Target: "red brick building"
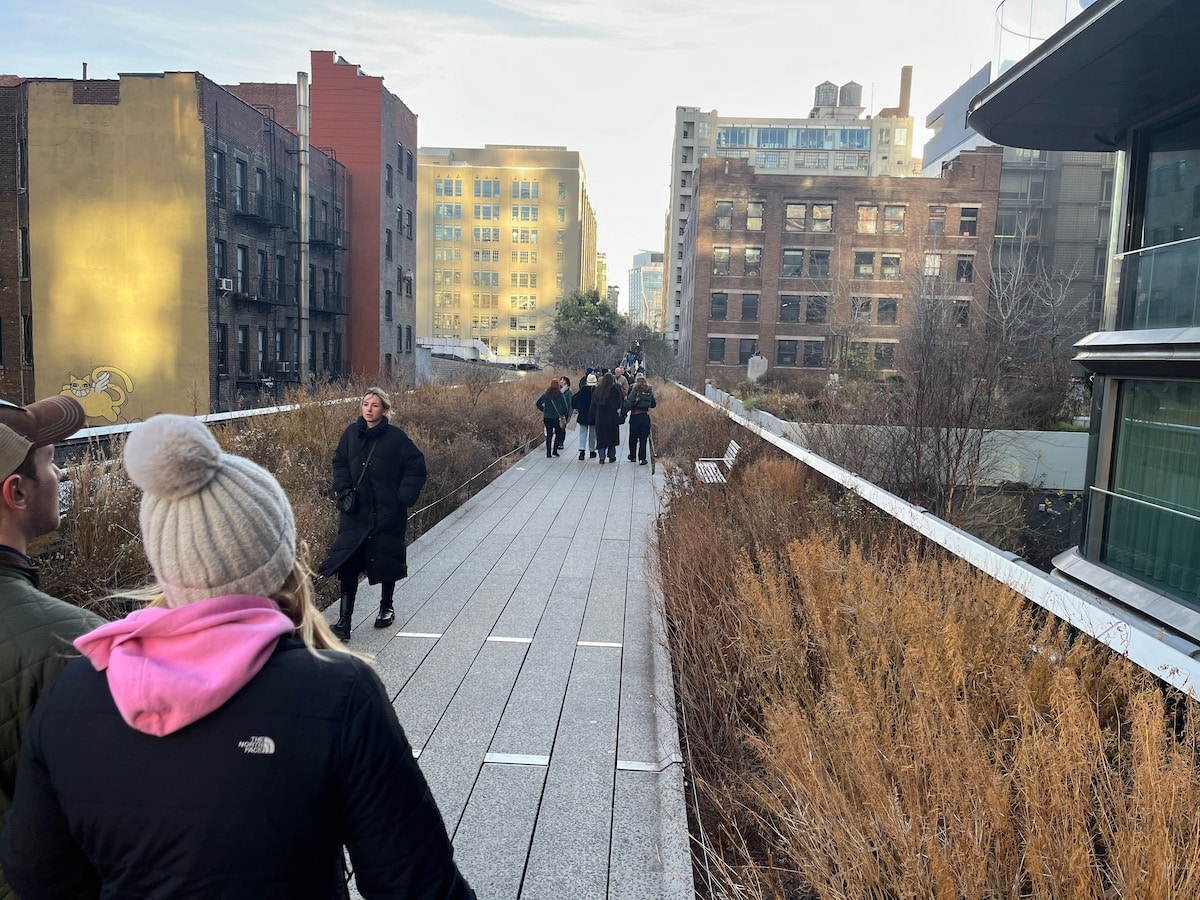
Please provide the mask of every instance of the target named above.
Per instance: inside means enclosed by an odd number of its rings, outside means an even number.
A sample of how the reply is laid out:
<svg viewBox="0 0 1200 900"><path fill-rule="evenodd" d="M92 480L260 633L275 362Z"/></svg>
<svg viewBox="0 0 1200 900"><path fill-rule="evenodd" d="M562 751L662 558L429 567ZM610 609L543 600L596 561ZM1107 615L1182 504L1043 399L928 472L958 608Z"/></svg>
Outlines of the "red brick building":
<svg viewBox="0 0 1200 900"><path fill-rule="evenodd" d="M415 381L413 330L415 326L416 202L417 116L384 86L384 78L367 75L332 51L311 51L311 146L326 150L351 173L347 228L356 238L346 251L349 298L348 371L369 378L379 373ZM296 85L245 83L228 88L249 103L271 105L278 120L296 128Z"/></svg>
<svg viewBox="0 0 1200 900"><path fill-rule="evenodd" d="M745 380L747 361L756 351L764 355L770 367L840 373L851 367L873 369L884 376L895 371L904 351L903 338L921 296L942 298L962 328L982 327L987 316L989 256L994 234L1002 157L1002 149L990 147L964 152L937 178L780 175L758 172L746 160L711 157L700 162L683 246L681 356L689 366L689 380L698 386L708 379L725 382Z"/></svg>

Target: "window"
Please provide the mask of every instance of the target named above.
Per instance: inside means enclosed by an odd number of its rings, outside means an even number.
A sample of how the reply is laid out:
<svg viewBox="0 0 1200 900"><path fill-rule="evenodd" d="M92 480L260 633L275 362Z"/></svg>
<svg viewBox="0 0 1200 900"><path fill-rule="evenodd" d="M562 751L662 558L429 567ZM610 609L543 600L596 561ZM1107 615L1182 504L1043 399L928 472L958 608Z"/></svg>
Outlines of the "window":
<svg viewBox="0 0 1200 900"><path fill-rule="evenodd" d="M809 278L828 278L830 275L830 255L831 251L814 249L809 251Z"/></svg>
<svg viewBox="0 0 1200 900"><path fill-rule="evenodd" d="M803 269L804 249L784 249L782 252L782 266L781 275L784 277L801 277L803 273Z"/></svg>
<svg viewBox="0 0 1200 900"><path fill-rule="evenodd" d="M237 343L238 371L244 373L249 372L249 330L247 325L238 325L236 333Z"/></svg>
<svg viewBox="0 0 1200 900"><path fill-rule="evenodd" d="M393 167L389 164L385 165L384 187L386 196L393 197L394 193L393 178Z"/></svg>
<svg viewBox="0 0 1200 900"><path fill-rule="evenodd" d="M1111 203L1112 199L1114 184L1114 173L1111 171L1103 171L1101 177L1101 192L1100 199L1102 203Z"/></svg>
<svg viewBox="0 0 1200 900"><path fill-rule="evenodd" d="M214 149L212 153L213 179L213 198L216 203L224 205L225 199L225 156L224 152Z"/></svg>
<svg viewBox="0 0 1200 900"><path fill-rule="evenodd" d="M716 338L710 337L708 341L708 362L719 363L724 363L725 359L725 338Z"/></svg>
<svg viewBox="0 0 1200 900"><path fill-rule="evenodd" d="M856 232L860 234L875 234L878 230L878 226L879 208L874 205L859 204L856 209L857 219Z"/></svg>
<svg viewBox="0 0 1200 900"><path fill-rule="evenodd" d="M927 234L931 235L943 235L945 232L946 206L942 205L934 205L929 207L928 228Z"/></svg>
<svg viewBox="0 0 1200 900"><path fill-rule="evenodd" d="M393 260L393 234L392 230L388 229L385 232L385 259L389 260Z"/></svg>
<svg viewBox="0 0 1200 900"><path fill-rule="evenodd" d="M824 365L824 341L803 341L803 366L806 368L822 368Z"/></svg>
<svg viewBox="0 0 1200 900"><path fill-rule="evenodd" d="M764 206L763 202L756 202L752 201L747 204L747 212L746 229L750 231L761 231L763 228L763 216Z"/></svg>
<svg viewBox="0 0 1200 900"><path fill-rule="evenodd" d="M393 317L393 292L390 290L386 290L384 297L384 316L386 321L391 321Z"/></svg>
<svg viewBox="0 0 1200 900"><path fill-rule="evenodd" d="M728 297L727 293L721 292L716 292L711 295L710 315L710 320L727 320Z"/></svg>
<svg viewBox="0 0 1200 900"><path fill-rule="evenodd" d="M245 293L249 292L249 275L248 271L249 261L249 248L243 245L237 245L235 252L235 291L239 293Z"/></svg>
<svg viewBox="0 0 1200 900"><path fill-rule="evenodd" d="M757 338L743 338L739 340L739 364L746 365L757 350Z"/></svg>
<svg viewBox="0 0 1200 900"><path fill-rule="evenodd" d="M973 267L974 257L969 255L958 255L956 262L956 280L960 283L969 283L973 282Z"/></svg>
<svg viewBox="0 0 1200 900"><path fill-rule="evenodd" d="M1200 394L1194 382L1132 379L1117 382L1118 394L1114 457L1109 496L1104 494L1104 522L1100 560L1106 564L1174 595L1190 599L1193 607L1200 598L1200 558L1194 552L1200 537L1200 521L1188 513L1188 498L1200 497L1200 472L1194 463L1200 451Z"/></svg>
<svg viewBox="0 0 1200 900"><path fill-rule="evenodd" d="M897 254L882 254L881 258L880 279L895 280L901 278L901 256Z"/></svg>
<svg viewBox="0 0 1200 900"><path fill-rule="evenodd" d="M883 369L894 369L895 343L878 342L874 344L874 356L877 367Z"/></svg>
<svg viewBox="0 0 1200 900"><path fill-rule="evenodd" d="M236 212L244 212L248 210L247 195L247 165L244 160L238 159L235 162L235 188L234 207Z"/></svg>
<svg viewBox="0 0 1200 900"><path fill-rule="evenodd" d="M966 300L956 300L953 307L954 323L956 327L964 328L969 326L970 308L970 302Z"/></svg>
<svg viewBox="0 0 1200 900"><path fill-rule="evenodd" d="M264 297L268 295L269 275L269 268L268 255L265 250L257 250L257 282L253 287L253 291L259 295Z"/></svg>
<svg viewBox="0 0 1200 900"><path fill-rule="evenodd" d="M979 208L975 207L963 207L960 211L960 225L959 232L961 236L977 236Z"/></svg>
<svg viewBox="0 0 1200 900"><path fill-rule="evenodd" d="M998 211L995 237L1015 237L1017 234L1017 214L1015 210L1002 209Z"/></svg>
<svg viewBox="0 0 1200 900"><path fill-rule="evenodd" d="M713 275L729 275L730 247L714 247L713 252Z"/></svg>
<svg viewBox="0 0 1200 900"><path fill-rule="evenodd" d="M759 303L759 294L742 294L741 321L757 321L758 317Z"/></svg>
<svg viewBox="0 0 1200 900"><path fill-rule="evenodd" d="M896 298L880 298L877 304L876 323L879 325L897 325L898 301Z"/></svg>
<svg viewBox="0 0 1200 900"><path fill-rule="evenodd" d="M802 232L805 230L805 222L807 209L807 205L803 203L795 203L789 202L785 204L785 231Z"/></svg>
<svg viewBox="0 0 1200 900"><path fill-rule="evenodd" d="M883 209L884 216L883 229L883 233L888 234L900 234L904 232L904 223L906 207L897 205L886 205Z"/></svg>
<svg viewBox="0 0 1200 900"><path fill-rule="evenodd" d="M796 366L798 347L799 342L795 340L777 340L776 363L777 366L785 366L792 367Z"/></svg>
<svg viewBox="0 0 1200 900"><path fill-rule="evenodd" d="M412 353L412 326L406 324L405 329L405 353Z"/></svg>
<svg viewBox="0 0 1200 900"><path fill-rule="evenodd" d="M410 209L405 210L405 231L407 239L411 241L414 236L413 227L414 219L412 210ZM340 225L338 230L340 235Z"/></svg>
<svg viewBox="0 0 1200 900"><path fill-rule="evenodd" d="M746 247L744 253L745 258L744 265L744 275L757 277L761 275L761 264L762 248L753 247Z"/></svg>
<svg viewBox="0 0 1200 900"><path fill-rule="evenodd" d="M215 346L217 369L218 374L228 374L228 348L227 344L228 326L223 323L216 324L215 339Z"/></svg>
<svg viewBox="0 0 1200 900"><path fill-rule="evenodd" d="M221 277L225 275L226 267L226 243L222 240L216 240L214 243L214 269L217 277Z"/></svg>
<svg viewBox="0 0 1200 900"><path fill-rule="evenodd" d="M797 295L786 295L780 295L779 302L780 306L779 323L798 323L800 316L800 306L801 298Z"/></svg>
<svg viewBox="0 0 1200 900"><path fill-rule="evenodd" d="M715 227L719 230L732 230L732 201L716 201L716 216Z"/></svg>
<svg viewBox="0 0 1200 900"><path fill-rule="evenodd" d="M406 150L405 152L406 174L407 180L412 181L414 180L414 155L411 150Z"/></svg>
<svg viewBox="0 0 1200 900"><path fill-rule="evenodd" d="M872 251L854 251L854 263L853 278L865 280L874 278L875 253Z"/></svg>
<svg viewBox="0 0 1200 900"><path fill-rule="evenodd" d="M1045 176L1043 172L1004 172L1001 176L999 199L1034 200L1040 200L1044 198Z"/></svg>
<svg viewBox="0 0 1200 900"><path fill-rule="evenodd" d="M870 324L872 303L871 298L861 297L851 297L851 324L864 325Z"/></svg>
<svg viewBox="0 0 1200 900"><path fill-rule="evenodd" d="M27 227L21 227L18 232L18 277L21 279L27 279L31 277L31 272L30 267L31 263L29 239L29 231Z"/></svg>
<svg viewBox="0 0 1200 900"><path fill-rule="evenodd" d="M923 273L926 278L935 278L940 276L941 260L940 254L926 254L924 258L924 264Z"/></svg>
<svg viewBox="0 0 1200 900"><path fill-rule="evenodd" d="M807 298L805 321L806 324L824 324L827 320L827 312L828 298L821 295L814 295Z"/></svg>
<svg viewBox="0 0 1200 900"><path fill-rule="evenodd" d="M814 204L812 212L812 231L815 233L828 233L832 231L832 226L833 204Z"/></svg>

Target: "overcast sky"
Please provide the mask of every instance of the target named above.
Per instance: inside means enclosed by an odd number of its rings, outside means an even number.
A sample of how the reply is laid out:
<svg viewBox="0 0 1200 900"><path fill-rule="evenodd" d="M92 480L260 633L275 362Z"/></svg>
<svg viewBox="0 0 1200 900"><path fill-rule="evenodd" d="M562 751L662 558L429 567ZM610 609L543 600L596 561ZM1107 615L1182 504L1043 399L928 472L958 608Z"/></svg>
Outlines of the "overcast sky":
<svg viewBox="0 0 1200 900"><path fill-rule="evenodd" d="M901 66L914 67L911 110L917 124L917 153L928 135L923 128L926 113L997 54L1020 56L1033 45L1018 35L1032 31L1042 38L1079 11L1079 0L859 0L367 0L264 2L260 0L166 0L117 4L94 0L0 0L3 49L0 74L78 78L86 61L90 78L111 78L122 72L199 71L218 83L294 81L297 71L307 71L311 49L331 50L385 82L418 116L419 145L480 147L487 143L561 145L581 153L598 222L599 249L608 255L609 283L621 286L622 306L633 253L662 249L675 106L688 105L729 115L786 118L806 115L813 104L813 88L823 81L860 83L868 114L897 104Z"/></svg>

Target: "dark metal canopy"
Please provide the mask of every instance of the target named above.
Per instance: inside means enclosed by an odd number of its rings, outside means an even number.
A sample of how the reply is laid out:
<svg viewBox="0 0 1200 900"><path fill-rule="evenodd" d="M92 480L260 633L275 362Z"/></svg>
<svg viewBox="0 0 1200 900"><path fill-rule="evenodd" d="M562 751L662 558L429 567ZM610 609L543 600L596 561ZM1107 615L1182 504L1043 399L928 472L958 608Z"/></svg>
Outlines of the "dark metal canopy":
<svg viewBox="0 0 1200 900"><path fill-rule="evenodd" d="M970 101L967 124L989 140L1005 146L1049 150L1108 151L1122 147L1127 129L1175 108L1188 99L1200 96L1200 0L1098 0Z"/></svg>

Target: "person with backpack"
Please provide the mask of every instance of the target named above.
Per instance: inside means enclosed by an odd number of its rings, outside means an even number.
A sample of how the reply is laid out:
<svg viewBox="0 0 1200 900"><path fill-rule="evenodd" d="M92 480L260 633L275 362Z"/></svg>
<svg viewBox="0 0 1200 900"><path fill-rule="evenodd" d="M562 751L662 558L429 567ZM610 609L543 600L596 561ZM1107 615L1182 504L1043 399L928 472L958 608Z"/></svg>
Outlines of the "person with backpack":
<svg viewBox="0 0 1200 900"><path fill-rule="evenodd" d="M656 406L656 398L645 376L638 375L632 388L624 403L624 409L628 415L629 429L628 461L633 462L636 456L641 466L647 464L647 447L651 426L649 410Z"/></svg>

